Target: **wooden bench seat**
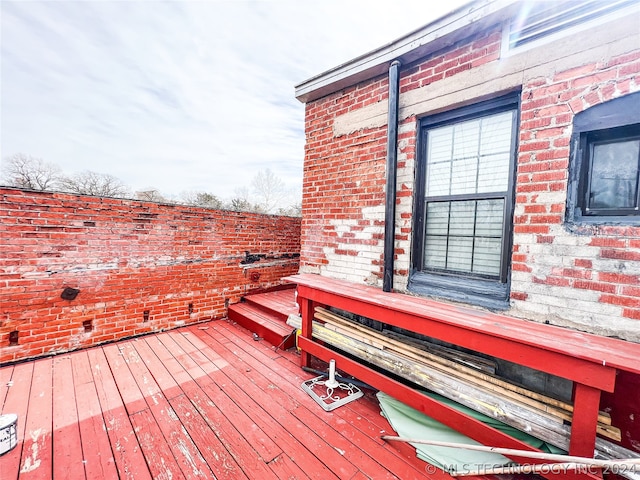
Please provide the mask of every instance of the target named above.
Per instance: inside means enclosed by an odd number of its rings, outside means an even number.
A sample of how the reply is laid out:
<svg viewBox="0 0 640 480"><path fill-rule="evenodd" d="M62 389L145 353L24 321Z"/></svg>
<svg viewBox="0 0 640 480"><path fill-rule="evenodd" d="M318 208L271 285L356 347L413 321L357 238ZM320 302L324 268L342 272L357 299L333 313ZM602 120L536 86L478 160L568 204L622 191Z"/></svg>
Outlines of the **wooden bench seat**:
<svg viewBox="0 0 640 480"><path fill-rule="evenodd" d="M299 274L285 279L297 284L298 298L302 315L302 330L299 345L302 350L301 363L308 366L311 355L326 361L335 357L340 368L411 406L485 444L510 448L533 450L530 446L426 397L415 390L350 358L340 355L312 338L312 324L316 306L330 306L407 330L570 380L574 382L574 411L569 448L570 455L593 457L596 441L596 432L601 391L613 392L618 369L640 375L640 345L616 339L589 334L567 329L398 293L388 293L376 288L310 274Z"/></svg>

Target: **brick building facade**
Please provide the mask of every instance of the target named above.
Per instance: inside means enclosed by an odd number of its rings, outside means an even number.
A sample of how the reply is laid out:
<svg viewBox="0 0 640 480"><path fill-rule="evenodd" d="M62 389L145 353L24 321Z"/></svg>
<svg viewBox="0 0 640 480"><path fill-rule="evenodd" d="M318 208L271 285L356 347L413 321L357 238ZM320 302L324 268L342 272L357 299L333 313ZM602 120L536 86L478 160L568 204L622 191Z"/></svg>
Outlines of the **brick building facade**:
<svg viewBox="0 0 640 480"><path fill-rule="evenodd" d="M241 296L252 290L281 285L281 278L298 271L300 240L300 219L126 200L18 190L5 188L0 190L1 257L0 264L0 363L71 350L140 334L164 330L191 323L225 317L228 304L238 302Z"/></svg>
<svg viewBox="0 0 640 480"><path fill-rule="evenodd" d="M552 24L569 15L558 2L539 2L556 6L556 11L532 11L539 18L547 15L551 24L529 41L525 37L534 26L518 1L476 1L404 38L298 85L296 95L306 106L306 144L304 170L301 271L381 286L383 277L389 81L387 72L392 61L400 60L393 288L397 291L440 298L502 311L512 316L640 342L640 217L638 213L637 170L621 180L634 191L599 210L596 196L590 208L585 191L603 187L613 189L611 179L590 179L606 160L586 159L582 145L598 145L598 133L614 132L636 156L640 102L640 6L629 1L565 30ZM482 132L479 150L490 148L492 123L505 131L504 159L479 160L475 168L452 156L444 188L437 169L436 138L456 129ZM438 208L459 208L464 200L477 208L473 232L494 229L494 233L453 235L454 221L450 219L447 233L438 232ZM609 124L599 119L614 117Z"/></svg>
<svg viewBox="0 0 640 480"><path fill-rule="evenodd" d="M396 41L297 85L296 97L306 105L301 271L390 289L403 293L499 311L510 316L640 343L640 9L639 2L531 2L490 0L473 2ZM622 430L622 445L636 450L640 440L637 399L640 394L640 377L620 371L614 394L604 393L599 404ZM537 387L534 372L514 370L505 375L555 396L543 380Z"/></svg>

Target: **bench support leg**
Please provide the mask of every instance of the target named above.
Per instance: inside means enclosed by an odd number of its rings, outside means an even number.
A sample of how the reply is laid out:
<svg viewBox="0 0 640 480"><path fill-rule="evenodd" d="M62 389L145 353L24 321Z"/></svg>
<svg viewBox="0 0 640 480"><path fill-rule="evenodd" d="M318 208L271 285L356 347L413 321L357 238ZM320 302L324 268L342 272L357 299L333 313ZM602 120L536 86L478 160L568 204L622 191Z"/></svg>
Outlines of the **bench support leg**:
<svg viewBox="0 0 640 480"><path fill-rule="evenodd" d="M577 383L576 382L574 392L574 410L571 428L571 434L569 450L570 455L593 458L594 454L596 432L601 391L598 389Z"/></svg>
<svg viewBox="0 0 640 480"><path fill-rule="evenodd" d="M314 302L306 298L299 298L302 318L301 336L306 338L311 339L312 335L312 324L314 316ZM303 349L301 352L301 367L311 367L311 355Z"/></svg>

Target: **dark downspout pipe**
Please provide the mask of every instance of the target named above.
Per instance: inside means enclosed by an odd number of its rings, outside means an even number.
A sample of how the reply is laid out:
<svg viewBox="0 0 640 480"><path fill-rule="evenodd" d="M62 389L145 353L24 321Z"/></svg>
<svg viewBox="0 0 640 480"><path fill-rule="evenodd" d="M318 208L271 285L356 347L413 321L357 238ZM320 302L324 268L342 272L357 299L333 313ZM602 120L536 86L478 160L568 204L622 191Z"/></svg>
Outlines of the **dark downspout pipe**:
<svg viewBox="0 0 640 480"><path fill-rule="evenodd" d="M399 85L399 76L400 62L396 60L390 64L388 78L388 120L387 143L386 184L385 220L384 251L383 291L390 292L393 288L395 245L395 228L397 168L397 147L398 125Z"/></svg>

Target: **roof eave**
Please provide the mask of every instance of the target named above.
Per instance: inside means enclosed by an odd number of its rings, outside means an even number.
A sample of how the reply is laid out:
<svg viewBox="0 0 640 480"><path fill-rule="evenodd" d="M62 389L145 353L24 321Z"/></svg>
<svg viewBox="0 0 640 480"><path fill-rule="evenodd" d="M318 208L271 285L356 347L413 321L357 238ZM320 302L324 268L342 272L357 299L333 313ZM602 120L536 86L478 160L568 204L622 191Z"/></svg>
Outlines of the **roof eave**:
<svg viewBox="0 0 640 480"><path fill-rule="evenodd" d="M521 0L479 0L465 5L445 16L415 31L381 47L313 77L295 86L295 96L301 103L307 103L361 82L386 73L392 61L397 60L406 65L450 45L508 17L512 5L517 3Z"/></svg>

